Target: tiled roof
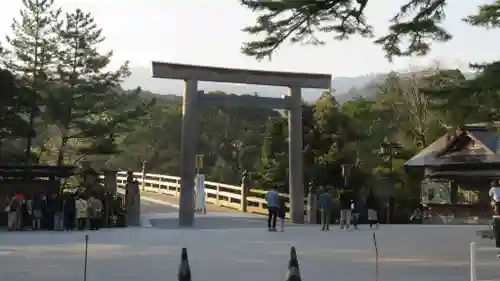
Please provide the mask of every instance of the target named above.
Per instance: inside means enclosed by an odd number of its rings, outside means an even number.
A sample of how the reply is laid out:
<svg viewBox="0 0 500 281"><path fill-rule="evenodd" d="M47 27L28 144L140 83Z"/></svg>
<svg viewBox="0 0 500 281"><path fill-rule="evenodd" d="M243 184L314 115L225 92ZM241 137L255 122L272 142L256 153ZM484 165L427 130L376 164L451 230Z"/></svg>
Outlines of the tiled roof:
<svg viewBox="0 0 500 281"><path fill-rule="evenodd" d="M447 143L447 137L448 136L444 135L425 148L416 155L414 156L403 165L406 166L425 166L428 162L433 160L435 157L435 155L445 147Z"/></svg>
<svg viewBox="0 0 500 281"><path fill-rule="evenodd" d="M445 149L448 143L446 135L441 137L405 163L404 167L415 167L436 166L454 164L465 164L470 162L468 161L477 161L487 163L500 163L500 133L482 124L472 125L466 126L466 131L468 136L478 141L495 154L492 155L485 155L479 158L475 156L468 160L467 156L461 158L467 160L457 160L461 157L442 157L438 156L438 153Z"/></svg>
<svg viewBox="0 0 500 281"><path fill-rule="evenodd" d="M500 152L500 133L492 131L481 130L475 129L471 129L473 130L467 130L468 134L472 137L479 141L494 153L496 154Z"/></svg>

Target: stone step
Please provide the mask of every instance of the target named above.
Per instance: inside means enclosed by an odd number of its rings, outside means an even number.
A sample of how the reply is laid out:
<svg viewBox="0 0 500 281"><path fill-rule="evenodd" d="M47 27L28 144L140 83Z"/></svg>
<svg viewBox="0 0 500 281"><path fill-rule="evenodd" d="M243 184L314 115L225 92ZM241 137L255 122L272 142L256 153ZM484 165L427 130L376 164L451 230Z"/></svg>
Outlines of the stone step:
<svg viewBox="0 0 500 281"><path fill-rule="evenodd" d="M489 230L480 230L476 232L476 235L482 237L480 238L489 239L494 239L494 237L493 230L491 229L487 229Z"/></svg>

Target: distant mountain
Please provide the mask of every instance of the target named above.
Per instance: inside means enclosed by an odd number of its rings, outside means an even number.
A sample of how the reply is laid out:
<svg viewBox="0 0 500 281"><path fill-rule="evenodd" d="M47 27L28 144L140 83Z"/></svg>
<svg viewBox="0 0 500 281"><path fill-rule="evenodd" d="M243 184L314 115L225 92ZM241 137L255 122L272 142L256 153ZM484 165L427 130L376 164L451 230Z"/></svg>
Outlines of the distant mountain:
<svg viewBox="0 0 500 281"><path fill-rule="evenodd" d="M370 97L376 93L377 88L377 84L383 80L386 74L382 73L353 77L337 77L332 80L332 88L335 89L337 100L341 103L359 96ZM147 68L131 68L131 74L122 84L123 89L130 89L140 87L144 90L164 95L177 95L181 96L183 92L183 81L152 78L152 71ZM278 97L287 94L287 88L281 87L254 85L235 84L206 82L200 82L198 87L200 90L211 91L220 90L228 93L241 94L252 94L257 93L261 96L272 97ZM303 92L303 97L306 102L314 102L321 94L322 90L312 89L305 89ZM474 74L466 73L465 75L469 77Z"/></svg>

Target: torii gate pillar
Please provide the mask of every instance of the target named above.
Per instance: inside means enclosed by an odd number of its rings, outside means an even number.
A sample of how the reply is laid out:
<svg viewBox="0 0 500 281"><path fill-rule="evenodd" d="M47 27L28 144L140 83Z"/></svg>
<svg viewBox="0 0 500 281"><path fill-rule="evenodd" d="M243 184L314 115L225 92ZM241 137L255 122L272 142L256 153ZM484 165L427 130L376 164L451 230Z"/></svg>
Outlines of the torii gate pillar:
<svg viewBox="0 0 500 281"><path fill-rule="evenodd" d="M197 85L198 81L190 79L185 81L182 109L181 145L181 178L180 185L179 208L179 212L178 221L179 227L192 226L194 223L194 201L195 194L194 190L195 184L194 180L196 175L196 155L198 127L198 102Z"/></svg>
<svg viewBox="0 0 500 281"><path fill-rule="evenodd" d="M289 92L290 104L288 118L289 153L289 182L290 186L289 190L290 200L290 217L293 223L304 223L304 194L303 171L303 144L302 121L302 109L301 88L297 87L290 87Z"/></svg>
<svg viewBox="0 0 500 281"><path fill-rule="evenodd" d="M301 88L316 88L329 89L331 85L331 75L319 74L291 73L248 70L187 65L167 63L153 62L153 77L184 80L185 84L182 113L183 113L181 151L181 174L178 227L189 227L194 225L194 180L196 172L196 152L198 120L198 109L200 105L222 105L284 109L289 110L288 118L289 142L289 168L290 218L293 223L304 223L304 194L303 169L302 103ZM220 95L208 95L198 92L197 85L198 81L206 81L253 84L289 87L289 95L286 99L248 96Z"/></svg>

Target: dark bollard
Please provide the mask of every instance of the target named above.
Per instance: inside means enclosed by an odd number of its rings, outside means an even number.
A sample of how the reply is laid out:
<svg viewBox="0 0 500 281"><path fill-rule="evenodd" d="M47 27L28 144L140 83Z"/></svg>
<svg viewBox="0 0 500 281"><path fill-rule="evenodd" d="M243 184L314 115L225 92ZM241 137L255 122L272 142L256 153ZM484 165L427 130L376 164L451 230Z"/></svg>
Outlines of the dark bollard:
<svg viewBox="0 0 500 281"><path fill-rule="evenodd" d="M182 249L181 257L181 261L179 267L178 277L178 281L191 281L191 273L188 258L187 253L187 249L185 248Z"/></svg>
<svg viewBox="0 0 500 281"><path fill-rule="evenodd" d="M288 269L288 271L286 281L299 281L303 280L301 278L298 260L297 261L297 256L296 252L295 247L291 247L290 258Z"/></svg>

